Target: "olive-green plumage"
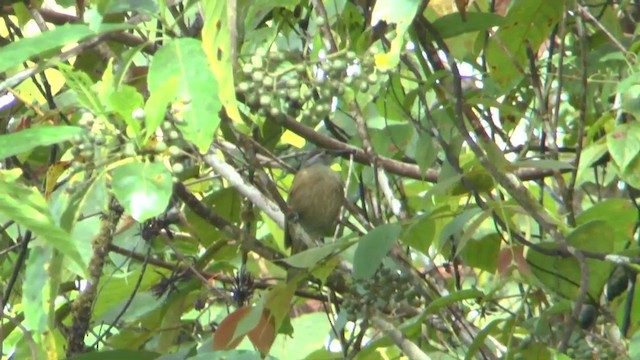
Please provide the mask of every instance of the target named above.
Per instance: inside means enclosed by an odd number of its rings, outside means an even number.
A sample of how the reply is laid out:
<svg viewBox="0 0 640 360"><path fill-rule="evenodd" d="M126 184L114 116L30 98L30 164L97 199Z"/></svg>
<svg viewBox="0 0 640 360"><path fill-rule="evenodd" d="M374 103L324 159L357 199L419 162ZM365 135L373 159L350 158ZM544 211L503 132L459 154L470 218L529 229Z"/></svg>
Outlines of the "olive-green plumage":
<svg viewBox="0 0 640 360"><path fill-rule="evenodd" d="M323 237L333 235L344 197L343 183L339 175L329 167L332 157L323 152L319 152L308 158L296 175L292 184L287 202L291 210L296 216L298 222L304 229L314 242L320 242ZM291 237L287 228L285 240L285 245L292 248L292 255L304 250L308 247L300 240Z"/></svg>

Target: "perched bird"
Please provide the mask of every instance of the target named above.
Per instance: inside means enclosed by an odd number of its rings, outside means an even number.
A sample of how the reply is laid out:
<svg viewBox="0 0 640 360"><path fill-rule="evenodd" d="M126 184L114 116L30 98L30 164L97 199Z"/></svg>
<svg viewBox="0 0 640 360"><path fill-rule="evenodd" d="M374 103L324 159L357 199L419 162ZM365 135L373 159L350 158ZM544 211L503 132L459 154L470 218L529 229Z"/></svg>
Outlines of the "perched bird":
<svg viewBox="0 0 640 360"><path fill-rule="evenodd" d="M295 220L299 223L314 243L320 243L324 237L333 235L337 222L340 210L343 204L344 194L343 184L340 175L329 167L334 157L325 150L316 150L307 157L295 177L290 190L287 202ZM298 236L292 236L291 228L288 224L285 233L285 246L292 248L292 254L306 250L309 246Z"/></svg>

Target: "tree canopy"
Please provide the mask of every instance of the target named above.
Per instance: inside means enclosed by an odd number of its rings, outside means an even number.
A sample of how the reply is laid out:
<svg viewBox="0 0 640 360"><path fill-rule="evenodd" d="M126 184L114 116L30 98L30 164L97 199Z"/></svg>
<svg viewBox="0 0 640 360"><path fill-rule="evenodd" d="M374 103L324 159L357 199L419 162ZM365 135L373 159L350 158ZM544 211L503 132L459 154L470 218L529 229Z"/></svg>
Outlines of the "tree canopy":
<svg viewBox="0 0 640 360"><path fill-rule="evenodd" d="M640 69L638 64L640 4L636 1L458 0L372 0L50 1L2 2L0 29L0 345L3 359L304 359L615 359L640 357L640 295L636 282L640 261L639 233L640 215ZM318 148L335 155L332 167L343 181L345 197L334 236L295 254L285 244L284 227L308 237L286 200L303 157ZM309 204L324 207L322 193Z"/></svg>

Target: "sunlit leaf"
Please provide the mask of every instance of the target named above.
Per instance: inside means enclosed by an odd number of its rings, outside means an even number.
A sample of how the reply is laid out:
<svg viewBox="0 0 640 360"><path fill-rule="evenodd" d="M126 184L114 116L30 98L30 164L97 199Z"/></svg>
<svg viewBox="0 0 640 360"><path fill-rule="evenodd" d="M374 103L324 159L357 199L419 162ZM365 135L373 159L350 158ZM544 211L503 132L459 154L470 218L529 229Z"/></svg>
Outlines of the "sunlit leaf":
<svg viewBox="0 0 640 360"><path fill-rule="evenodd" d="M11 68L19 65L33 57L47 51L59 48L67 44L77 42L92 36L112 31L123 30L132 26L123 22L122 24L104 24L96 31L91 30L87 25L81 24L66 24L33 37L21 39L0 48L0 73L5 72Z"/></svg>
<svg viewBox="0 0 640 360"><path fill-rule="evenodd" d="M82 128L73 126L56 126L54 127L42 127L25 129L14 133L0 135L0 159L20 154L31 150L39 146L46 146L56 144L71 139L75 136L80 134L84 131Z"/></svg>
<svg viewBox="0 0 640 360"><path fill-rule="evenodd" d="M353 267L353 275L355 279L366 279L372 277L378 269L391 247L396 240L401 230L400 224L395 223L393 224L386 224L375 228L360 239L354 256Z"/></svg>
<svg viewBox="0 0 640 360"><path fill-rule="evenodd" d="M152 94L160 89L166 91L166 83L173 80L174 76L178 78L177 90L177 100L173 105L174 115L181 120L177 125L185 139L197 146L203 154L208 151L220 122L218 114L221 106L218 96L218 84L208 65L208 62L200 41L189 38L184 38L171 41L161 48L153 58L149 69L148 82L149 89Z"/></svg>
<svg viewBox="0 0 640 360"><path fill-rule="evenodd" d="M30 230L43 241L52 246L63 254L77 265L75 269L79 274L86 275L86 266L80 254L76 244L72 239L69 233L56 225L52 217L47 203L42 194L33 188L30 188L10 180L6 181L12 177L5 177L6 172L0 172L0 214L12 220Z"/></svg>
<svg viewBox="0 0 640 360"><path fill-rule="evenodd" d="M172 192L172 177L170 172L164 165L157 163L144 163L132 162L120 166L114 169L112 173L112 186L114 194L120 203L131 216L139 222L143 222L166 211Z"/></svg>

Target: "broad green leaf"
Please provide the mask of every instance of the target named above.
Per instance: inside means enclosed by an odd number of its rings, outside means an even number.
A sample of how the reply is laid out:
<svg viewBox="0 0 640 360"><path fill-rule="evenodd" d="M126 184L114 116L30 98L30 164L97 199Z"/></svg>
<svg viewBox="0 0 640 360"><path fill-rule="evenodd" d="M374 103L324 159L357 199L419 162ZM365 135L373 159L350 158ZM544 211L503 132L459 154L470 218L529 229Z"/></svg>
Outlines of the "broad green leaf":
<svg viewBox="0 0 640 360"><path fill-rule="evenodd" d="M375 228L361 238L355 251L353 263L353 273L354 279L364 279L371 278L375 273L400 233L402 227L397 223L385 224Z"/></svg>
<svg viewBox="0 0 640 360"><path fill-rule="evenodd" d="M410 24L412 21L417 11L421 1L415 0L398 0L400 1L387 2L389 1L376 2L371 17L372 25L376 25L379 21L384 21L390 24L392 23L401 24Z"/></svg>
<svg viewBox="0 0 640 360"><path fill-rule="evenodd" d="M218 90L217 94L221 102L230 118L237 122L242 122L238 108L235 93L233 62L233 48L232 39L232 33L237 35L237 31L231 32L231 26L235 26L235 24L231 25L229 21L227 6L228 2L222 1L209 1L204 3L204 17L206 20L202 30L202 45L208 59L212 71L217 81L218 86ZM237 9L233 9L230 11L237 11Z"/></svg>
<svg viewBox="0 0 640 360"><path fill-rule="evenodd" d="M526 259L535 277L550 290L570 300L574 300L578 294L581 277L580 265L575 257L559 257L544 255L532 249L527 252ZM614 246L613 242L609 240L615 230L607 223L600 220L594 220L581 225L568 235L566 239L568 244L579 249L607 254L613 252ZM589 270L588 296L586 300L590 303L598 301L611 272L613 267L611 263L589 259L585 260ZM544 243L540 246L551 249L557 249L558 245L554 243Z"/></svg>
<svg viewBox="0 0 640 360"><path fill-rule="evenodd" d="M283 8L292 11L294 10L296 6L300 4L299 0L267 0L263 1L241 0L238 3L239 7L238 12L242 11L246 6L246 14L243 18L238 17L238 20L244 22L244 27L245 31L250 31L255 29L260 24L260 20L267 14L277 8Z"/></svg>
<svg viewBox="0 0 640 360"><path fill-rule="evenodd" d="M626 167L630 165L640 152L640 124L633 122L635 123L624 124L617 126L614 131L607 136L607 144L611 157L620 169L624 172Z"/></svg>
<svg viewBox="0 0 640 360"><path fill-rule="evenodd" d="M434 219L430 216L426 215L422 215L414 218L403 233L400 239L404 244L410 246L424 254L428 254L429 248L435 237L435 231L436 227Z"/></svg>
<svg viewBox="0 0 640 360"><path fill-rule="evenodd" d="M270 354L276 358L281 359L304 359L313 358L311 354L318 349L323 348L328 336L332 332L330 323L323 312L313 312L296 317L291 320L292 325L295 330L295 336L291 337L282 336L278 336L275 341ZM332 359L323 357L319 359Z"/></svg>
<svg viewBox="0 0 640 360"><path fill-rule="evenodd" d="M75 94L79 103L83 106L91 111L95 115L102 115L106 113L106 107L99 95L94 89L94 82L85 72L77 70L66 64L58 64L58 68L65 76L66 84Z"/></svg>
<svg viewBox="0 0 640 360"><path fill-rule="evenodd" d="M626 91L621 92L621 107L623 111L627 112L636 116L640 113L640 85L636 83L625 90Z"/></svg>
<svg viewBox="0 0 640 360"><path fill-rule="evenodd" d="M517 167L528 168L534 168L543 169L556 170L573 169L574 166L566 162L561 161L544 159L545 160L526 160L514 162L513 166Z"/></svg>
<svg viewBox="0 0 640 360"><path fill-rule="evenodd" d="M121 116L127 125L139 139L141 133L141 120L134 119L133 114L135 110L142 109L144 104L144 100L141 94L134 87L126 85L122 85L119 89L112 93L109 97L110 104L113 110Z"/></svg>
<svg viewBox="0 0 640 360"><path fill-rule="evenodd" d="M101 322L109 323L113 321L123 309L129 298L136 288L138 292L129 305L126 313L120 317L122 321L130 321L137 320L162 305L163 300L156 297L148 290L152 287L160 282L165 276L169 275L168 271L151 265L150 264L138 286L137 281L142 274L140 269L136 269L130 272L124 277L101 278L99 286L101 290L101 295L97 298L94 306L93 317L96 321Z"/></svg>
<svg viewBox="0 0 640 360"><path fill-rule="evenodd" d="M65 45L83 40L89 37L112 31L122 30L132 27L124 22L123 24L104 24L96 31L91 30L87 25L81 24L65 24L54 29L33 37L20 39L19 41L12 42L7 45L0 48L0 74L36 56L48 51L60 48Z"/></svg>
<svg viewBox="0 0 640 360"><path fill-rule="evenodd" d="M23 285L22 304L24 308L25 317L25 321L27 328L35 333L40 334L44 333L47 329L47 321L49 306L48 286L49 276L48 266L54 250L48 246L37 245L31 247L26 264L25 278Z"/></svg>
<svg viewBox="0 0 640 360"><path fill-rule="evenodd" d="M268 310L273 317L276 326L280 326L287 316L289 316L291 308L291 302L298 286L297 282L287 282L271 287L264 297L264 307Z"/></svg>
<svg viewBox="0 0 640 360"><path fill-rule="evenodd" d="M470 239L460 253L465 265L483 270L493 274L496 270L498 265L498 256L500 249L502 238L499 234L493 233L494 234L489 234L479 239Z"/></svg>
<svg viewBox="0 0 640 360"><path fill-rule="evenodd" d="M633 234L635 230L635 225L637 221L637 214L636 209L632 202L628 199L617 198L619 199L607 199L598 203L582 212L576 219L577 225L582 225L594 220L600 220L604 221L613 229L613 233L608 238L614 245L614 252L618 252L626 248L627 244L633 240Z"/></svg>
<svg viewBox="0 0 640 360"><path fill-rule="evenodd" d="M439 35L444 39L471 32L484 31L503 24L504 22L504 17L492 13L472 12L467 12L466 19L463 19L457 11L440 17L433 22L434 28L438 30Z"/></svg>
<svg viewBox="0 0 640 360"><path fill-rule="evenodd" d="M130 360L151 360L158 359L162 355L159 353L141 350L136 350L120 349L118 350L95 351L68 358L68 360L111 360L115 359Z"/></svg>
<svg viewBox="0 0 640 360"><path fill-rule="evenodd" d="M471 208L458 215L449 223L445 226L440 235L440 239L439 240L440 244L446 244L452 236L455 239L459 239L466 227L475 216L483 212L482 208Z"/></svg>
<svg viewBox="0 0 640 360"><path fill-rule="evenodd" d="M395 1L379 1L375 3L371 17L371 25L374 26L380 21L384 21L388 24L396 24L396 36L391 42L390 50L387 53L375 55L375 59L376 67L380 69L393 69L399 62L399 57L400 53L403 49L404 41L404 36L413 20L420 5L420 1L414 0L397 0Z"/></svg>
<svg viewBox="0 0 640 360"><path fill-rule="evenodd" d="M422 132L417 136L417 140L415 148L415 159L421 171L425 171L434 164L437 158L437 151L434 144L431 134L427 131L428 132Z"/></svg>
<svg viewBox="0 0 640 360"><path fill-rule="evenodd" d="M640 358L640 332L636 331L633 335L629 341L629 354L630 358Z"/></svg>
<svg viewBox="0 0 640 360"><path fill-rule="evenodd" d="M602 141L599 141L584 148L581 154L580 161L578 168L577 178L576 183L576 187L578 187L584 183L587 179L587 175L593 173L592 165L599 160L608 152L608 148L606 142Z"/></svg>
<svg viewBox="0 0 640 360"><path fill-rule="evenodd" d="M173 105L176 117L181 121L177 124L185 139L196 145L202 154L208 151L220 122L218 114L221 106L218 96L218 85L213 74L209 68L207 58L202 48L202 43L196 39L182 38L170 42L158 50L151 62L148 78L149 89L152 94L164 86L174 76L178 77L178 100Z"/></svg>
<svg viewBox="0 0 640 360"><path fill-rule="evenodd" d="M90 201L89 196L96 193L94 190L99 187L105 187L105 181L104 176L98 176L84 183L77 184L78 190L69 195L64 204L64 209L61 213L59 223L62 228L71 233L75 224L83 210L88 201ZM66 194L60 196L67 196ZM59 201L63 201L60 198Z"/></svg>
<svg viewBox="0 0 640 360"><path fill-rule="evenodd" d="M152 0L112 0L107 2L108 5L103 13L104 15L109 14L114 14L133 11L141 13L145 13L149 15L153 15L157 13L158 9L158 3Z"/></svg>
<svg viewBox="0 0 640 360"><path fill-rule="evenodd" d="M640 188L640 156L635 156L631 161L625 168L621 170L613 164L612 168L616 170L617 175L625 182L629 185L635 188Z"/></svg>
<svg viewBox="0 0 640 360"><path fill-rule="evenodd" d="M64 126L60 126L31 128L8 134L0 135L0 160L29 151L39 146L46 146L56 144L70 139L83 132L83 128L72 126Z"/></svg>
<svg viewBox="0 0 640 360"><path fill-rule="evenodd" d="M173 76L169 78L150 95L145 105L145 143L152 137L165 118L169 105L173 99L177 96L178 91L179 77Z"/></svg>
<svg viewBox="0 0 640 360"><path fill-rule="evenodd" d="M181 327L182 323L181 318L187 306L192 304L187 305L187 297L183 296L181 297L175 297L172 302L168 305L163 313L161 328L166 330L159 332L158 336L158 343L155 347L160 353L168 353L173 348L175 343L176 343L181 332Z"/></svg>
<svg viewBox="0 0 640 360"><path fill-rule="evenodd" d="M339 249L345 246L345 242L337 242L333 243L328 243L322 246L314 247L293 255L283 260L283 261L292 266L298 268L309 268L313 266L318 264L318 262L324 259L334 253Z"/></svg>
<svg viewBox="0 0 640 360"><path fill-rule="evenodd" d="M485 339L491 334L495 332L499 328L497 327L508 320L505 318L499 318L493 320L482 329L478 334L474 336L474 340L472 344L469 348L465 356L465 360L470 360L476 358L475 356L477 353L485 343Z"/></svg>
<svg viewBox="0 0 640 360"><path fill-rule="evenodd" d="M515 1L510 6L505 23L499 27L494 36L490 38L486 53L487 60L493 80L504 88L509 86L522 77L521 69L526 68L527 47L532 48L535 54L541 44L546 41L552 29L562 17L564 7L563 2L553 1Z"/></svg>
<svg viewBox="0 0 640 360"><path fill-rule="evenodd" d="M475 289L464 289L439 298L434 300L425 308L424 312L428 314L430 313L432 314L445 307L460 301L464 300L481 298L485 295L482 291Z"/></svg>
<svg viewBox="0 0 640 360"><path fill-rule="evenodd" d="M34 188L29 188L8 179L12 176L5 171L0 171L0 214L1 214L30 230L43 241L52 246L76 264L80 269L76 269L80 275L87 276L86 264L84 262L75 243L72 239L69 233L56 225L52 217L47 203L43 196Z"/></svg>
<svg viewBox="0 0 640 360"><path fill-rule="evenodd" d="M172 191L172 177L170 172L163 164L157 163L146 163L132 162L120 166L114 169L112 173L112 188L115 196L129 214L137 221L141 223L164 212L168 206Z"/></svg>

